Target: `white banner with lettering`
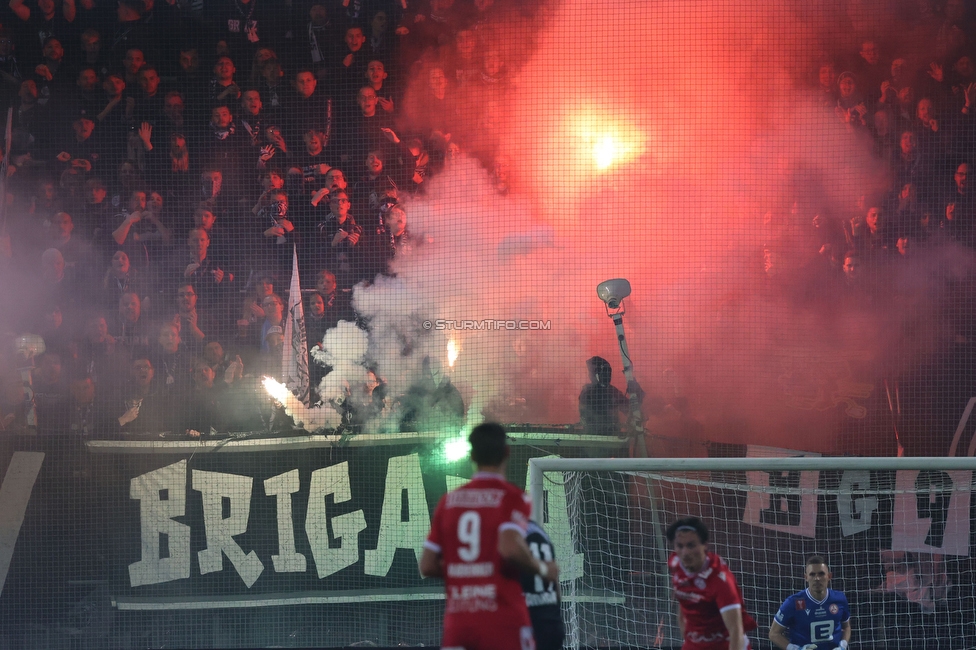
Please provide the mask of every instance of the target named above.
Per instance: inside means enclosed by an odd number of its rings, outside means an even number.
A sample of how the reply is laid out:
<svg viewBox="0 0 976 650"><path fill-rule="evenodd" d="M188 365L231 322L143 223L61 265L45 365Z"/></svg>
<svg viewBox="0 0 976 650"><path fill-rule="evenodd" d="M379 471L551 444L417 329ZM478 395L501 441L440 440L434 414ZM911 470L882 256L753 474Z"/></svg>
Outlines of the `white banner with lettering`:
<svg viewBox="0 0 976 650"><path fill-rule="evenodd" d="M973 475L971 471L961 471L929 470L925 471L904 470L897 472L892 531L892 550L935 553L958 556L968 556L970 536L970 505Z"/></svg>

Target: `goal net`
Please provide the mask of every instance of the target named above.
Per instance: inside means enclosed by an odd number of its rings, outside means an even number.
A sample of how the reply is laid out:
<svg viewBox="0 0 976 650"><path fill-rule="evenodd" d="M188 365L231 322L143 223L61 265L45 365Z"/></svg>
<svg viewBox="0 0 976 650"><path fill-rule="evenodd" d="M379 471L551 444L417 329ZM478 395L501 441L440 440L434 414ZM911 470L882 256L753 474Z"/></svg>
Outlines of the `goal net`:
<svg viewBox="0 0 976 650"><path fill-rule="evenodd" d="M760 624L751 636L754 648L771 648L766 636L774 614L786 597L806 587L802 575L805 558L818 553L826 557L834 574L831 588L845 592L851 605L854 647L951 649L976 648L976 564L972 561L973 474L976 464L972 458L804 458L672 459L532 459L529 480L535 519L542 521L553 540L563 571L562 593L568 648L605 647L679 648L681 643L667 569L669 551L664 528L677 517L691 515L702 518L711 531L710 547L729 563L743 592L746 608Z"/></svg>

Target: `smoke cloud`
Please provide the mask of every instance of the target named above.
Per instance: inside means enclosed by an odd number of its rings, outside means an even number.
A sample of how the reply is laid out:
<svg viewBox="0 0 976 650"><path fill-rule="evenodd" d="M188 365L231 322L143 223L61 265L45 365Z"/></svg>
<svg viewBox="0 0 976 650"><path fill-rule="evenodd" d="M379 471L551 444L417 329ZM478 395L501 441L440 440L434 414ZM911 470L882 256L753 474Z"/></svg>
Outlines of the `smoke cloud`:
<svg viewBox="0 0 976 650"><path fill-rule="evenodd" d="M877 378L920 362L941 336L918 326L938 312L945 271L964 273L970 255L950 249L891 282L905 285L898 305L813 300L823 289L811 221L816 214L849 220L862 196L872 197L889 183L867 140L855 138L835 116L821 109L809 88L826 53L855 54L860 38L886 36L896 48L919 37L887 3L803 4L669 2L665 5L568 0L553 7L530 55L520 64L505 106L493 119L499 126L498 158L510 164L513 192L500 196L480 162L463 156L432 181L427 197L408 203L409 230L426 241L395 264L396 277L356 290L356 307L371 319L370 354L395 395L417 379L424 355L440 361L469 404L469 421L486 413L510 422L569 423L579 421L576 398L586 380L585 359L600 354L617 368L614 384L624 387L613 326L595 292L598 282L617 277L629 278L634 290L623 319L638 381L666 403L687 399L686 413L702 423L697 438L835 451L838 432L856 427L882 401ZM424 322L538 319L552 329L514 331L425 329ZM447 344L453 338L462 350L454 368L446 368ZM653 418L649 429L671 430L664 419Z"/></svg>

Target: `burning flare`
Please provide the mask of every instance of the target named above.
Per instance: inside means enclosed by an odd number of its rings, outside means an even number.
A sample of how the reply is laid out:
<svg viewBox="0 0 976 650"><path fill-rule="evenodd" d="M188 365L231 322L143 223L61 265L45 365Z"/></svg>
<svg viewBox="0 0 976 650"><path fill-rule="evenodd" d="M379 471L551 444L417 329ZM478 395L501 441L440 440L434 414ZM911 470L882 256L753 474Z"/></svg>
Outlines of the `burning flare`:
<svg viewBox="0 0 976 650"><path fill-rule="evenodd" d="M594 147L593 155L598 169L605 169L612 165L618 155L618 147L613 137L608 135L603 137L598 140Z"/></svg>
<svg viewBox="0 0 976 650"><path fill-rule="evenodd" d="M456 361L458 357L460 352L460 348L454 339L450 339L447 345L447 349L448 367L453 368Z"/></svg>
<svg viewBox="0 0 976 650"><path fill-rule="evenodd" d="M273 399L282 404L286 412L295 422L296 426L310 432L317 431L326 428L335 428L341 422L341 417L334 409L322 407L309 408L299 401L285 385L270 377L265 377L262 381L264 388Z"/></svg>
<svg viewBox="0 0 976 650"><path fill-rule="evenodd" d="M265 377L262 382L265 389L272 398L282 404L286 404L287 399L291 394L285 385L270 377Z"/></svg>

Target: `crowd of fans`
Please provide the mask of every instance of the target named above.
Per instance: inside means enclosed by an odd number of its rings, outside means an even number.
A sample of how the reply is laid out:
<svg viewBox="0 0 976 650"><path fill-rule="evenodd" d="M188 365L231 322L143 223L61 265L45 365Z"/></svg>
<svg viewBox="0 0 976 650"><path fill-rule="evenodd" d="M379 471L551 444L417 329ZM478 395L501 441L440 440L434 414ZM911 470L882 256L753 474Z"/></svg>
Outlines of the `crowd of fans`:
<svg viewBox="0 0 976 650"><path fill-rule="evenodd" d="M836 298L839 291L857 303L879 302L889 298L893 274L930 253L942 253L957 246L963 249L976 249L976 189L971 179L976 141L976 55L973 50L974 23L963 0L947 0L937 13L925 3L919 4L916 29L933 33L934 39L925 43L906 43L904 53L897 46L870 39L861 40L856 52L838 52L824 58L809 85L822 109L841 123L863 150L873 152L871 170L853 171L859 178L858 200L851 210L841 214L824 206L822 196L792 208L806 235L802 239L824 273L811 276L818 287L800 295ZM786 251L772 244L764 251L766 272L773 276L783 268Z"/></svg>
<svg viewBox="0 0 976 650"><path fill-rule="evenodd" d="M44 338L46 351L34 360L33 386L38 431L107 435L156 431L190 432L267 429L275 415L255 406L256 377L281 375L281 351L294 251L300 264L309 347L321 343L323 334L340 320L355 320L349 297L352 286L389 272L389 262L423 242L410 234L404 200L420 193L462 147L497 170L490 125L507 88L505 24L524 24L536 9L486 0L407 3L390 0L62 0L12 0L0 16L0 107L13 109L2 236L4 353L12 349L12 335L30 331ZM17 356L5 356L0 424L12 432L28 426ZM384 407L370 380L360 396L371 414ZM325 369L311 362L313 392ZM496 185L505 192L503 171Z"/></svg>
<svg viewBox="0 0 976 650"><path fill-rule="evenodd" d="M390 271L390 260L401 254L422 254L423 238L411 235L405 204L460 152L482 161L501 193L507 191L507 166L497 147L512 75L526 55L532 30L510 31L539 18L536 4L490 0L146 0L12 0L0 16L0 107L12 109L0 262L3 268L4 348L15 333L36 332L47 343L33 376L39 431L107 434L150 431L201 432L265 428L273 417L254 406L255 377L279 374L293 253L297 250L310 347L340 320L355 320L349 298L352 286ZM961 0L949 0L938 15L933 57L902 56L876 40L863 40L857 52L835 52L807 82L807 90L887 167L888 191L865 195L853 215L818 214L810 224L820 258L837 280L860 292L865 267L884 265L945 241L976 247L976 190L969 178L976 137L976 63L970 52L973 25ZM9 357L0 395L0 426L17 431L27 423L17 357ZM372 377L363 400L379 408L370 394L383 379ZM313 388L324 370L311 363ZM777 250L766 251L771 275Z"/></svg>

